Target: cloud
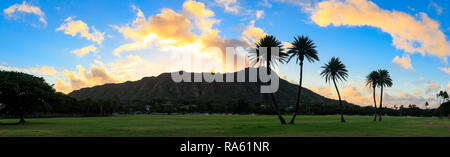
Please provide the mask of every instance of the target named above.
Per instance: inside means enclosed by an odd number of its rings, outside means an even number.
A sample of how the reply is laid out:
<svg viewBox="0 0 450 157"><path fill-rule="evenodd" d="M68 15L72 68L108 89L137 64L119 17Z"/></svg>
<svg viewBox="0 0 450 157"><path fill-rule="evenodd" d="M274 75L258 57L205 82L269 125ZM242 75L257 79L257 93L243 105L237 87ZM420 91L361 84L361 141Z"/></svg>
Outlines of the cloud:
<svg viewBox="0 0 450 157"><path fill-rule="evenodd" d="M193 29L193 25L189 19L181 14L177 13L171 9L163 8L160 13L154 16L149 17L147 22L143 13L139 11L136 19L131 26L129 25L121 27L117 26L113 27L120 32L125 38L134 40L134 43L125 44L114 50L114 54L118 55L123 52L140 50L148 47L154 42L161 46L170 45L185 45L194 42L195 36L191 31Z"/></svg>
<svg viewBox="0 0 450 157"><path fill-rule="evenodd" d="M154 64L137 55L128 55L126 59L127 60L121 60L108 63L108 68L110 72L114 77L116 80L123 81L132 81L140 79L147 76L154 76L167 71L169 70L164 68L157 64Z"/></svg>
<svg viewBox="0 0 450 157"><path fill-rule="evenodd" d="M398 92L394 95L387 93L383 94L384 99L383 101L383 105L384 107L386 103L386 106L391 107L395 106L400 107L402 104L404 107L408 107L409 104L416 105L419 107L424 108L425 108L425 102L428 102L430 106L427 107L430 108L434 108L438 107L436 100L434 97L429 97L417 96L406 93Z"/></svg>
<svg viewBox="0 0 450 157"><path fill-rule="evenodd" d="M445 67L447 68L442 67L438 69L440 69L440 70L450 75L450 67Z"/></svg>
<svg viewBox="0 0 450 157"><path fill-rule="evenodd" d="M418 89L416 89L415 91L414 89L414 94L417 95L418 95L422 94L422 90Z"/></svg>
<svg viewBox="0 0 450 157"><path fill-rule="evenodd" d="M339 89L341 96L342 100L345 101L359 105L363 106L367 106L372 105L370 100L369 95L365 95L365 93L360 92L360 91L357 87L350 85L347 86ZM316 93L328 98L337 100L338 96L335 90L335 88L331 88L330 86L322 86L324 87L314 88L308 88L310 89Z"/></svg>
<svg viewBox="0 0 450 157"><path fill-rule="evenodd" d="M37 6L33 6L25 1L21 4L15 4L7 8L3 11L5 15L9 18L16 16L17 13L21 13L32 14L39 16L39 21L45 25L47 25L47 22L45 18L45 13Z"/></svg>
<svg viewBox="0 0 450 157"><path fill-rule="evenodd" d="M312 10L312 5L316 3L318 1L316 0L274 0L275 2L286 3L297 6L302 7L300 8L304 9L302 10L307 12Z"/></svg>
<svg viewBox="0 0 450 157"><path fill-rule="evenodd" d="M249 43L249 44L254 43L258 41L268 33L265 33L263 29L254 26L255 22L256 21L251 21L250 24L243 33L243 39Z"/></svg>
<svg viewBox="0 0 450 157"><path fill-rule="evenodd" d="M446 62L447 58L450 54L450 47L449 41L446 40L446 35L441 30L438 22L430 18L424 13L420 13L415 16L412 16L403 12L385 10L379 7L373 2L365 0L347 0L343 1L337 0L319 2L310 12L312 21L319 26L324 27L331 25L338 26L369 26L379 28L384 32L389 33L393 39L393 45L397 48L409 53L418 53L436 56Z"/></svg>
<svg viewBox="0 0 450 157"><path fill-rule="evenodd" d="M397 56L392 60L393 63L399 66L404 69L410 70L414 70L413 66L412 66L410 57L407 55L405 55L401 57Z"/></svg>
<svg viewBox="0 0 450 157"><path fill-rule="evenodd" d="M115 83L116 81L105 68L105 67L94 65L92 65L89 70L90 71L86 71L83 66L79 65L77 65L78 72L75 72L67 70L63 70L62 73L67 79L69 83L59 78L55 81L57 81L55 87L56 90L62 92L70 92L74 90L76 90L87 87L91 87L96 85L100 85L108 83Z"/></svg>
<svg viewBox="0 0 450 157"><path fill-rule="evenodd" d="M81 57L91 52L97 52L97 47L94 45L89 45L91 46L87 46L80 49L75 50L74 49L71 53L75 54Z"/></svg>
<svg viewBox="0 0 450 157"><path fill-rule="evenodd" d="M158 48L162 52L189 54L194 58L200 58L204 61L209 62L214 62L220 66L224 65L224 55L226 47L247 47L248 45L245 41L238 39L227 39L229 38L219 36L219 30L213 28L214 24L221 22L214 18L214 12L206 8L203 3L194 1L187 1L183 4L183 8L179 13L167 8L163 8L160 13L149 17L146 19L144 14L138 9L137 17L133 22L124 26L112 26L117 30L127 39L133 40L133 42L121 45L113 51L115 55L119 55L124 52L142 50L151 46ZM227 67L224 67L225 71ZM232 69L230 66L228 69Z"/></svg>
<svg viewBox="0 0 450 157"><path fill-rule="evenodd" d="M0 66L0 69L8 71L13 71L28 72L37 74L48 75L53 75L57 73L57 71L52 67L46 66L31 68L23 68L13 67Z"/></svg>
<svg viewBox="0 0 450 157"><path fill-rule="evenodd" d="M263 0L258 2L258 6L260 6L270 8L272 7L272 4L268 1L270 0Z"/></svg>
<svg viewBox="0 0 450 157"><path fill-rule="evenodd" d="M431 0L427 8L430 9L430 8L434 8L437 14L440 15L442 14L443 10L443 8L436 3Z"/></svg>
<svg viewBox="0 0 450 157"><path fill-rule="evenodd" d="M341 95L343 100L345 100L349 102L353 102L353 103L365 106L369 106L374 104L369 103L372 101L370 101L371 99L367 96L369 95L365 95L361 92L355 87L350 86L346 88L340 93Z"/></svg>
<svg viewBox="0 0 450 157"><path fill-rule="evenodd" d="M249 9L239 3L239 1L235 0L215 0L213 4L213 5L217 5L224 8L225 10L225 12L231 13L235 15L241 16L245 17L240 21L254 20L256 19L257 20L263 18L264 12L263 10L259 10ZM262 2L258 2L258 6L265 5L266 8L269 5L271 8L271 4L267 2L268 3Z"/></svg>
<svg viewBox="0 0 450 157"><path fill-rule="evenodd" d="M407 93L399 92L392 94L385 90L383 93L383 106L389 107L393 108L395 104L398 108L401 105L407 106L410 104L414 104L424 108L425 101L428 101L430 105L429 107L437 107L436 99L432 96L428 97L424 97L416 94L416 95L409 94ZM349 84L339 89L342 99L346 101L357 105L364 106L373 106L373 99L371 91L364 91L363 86ZM328 98L337 100L338 96L334 88L332 88L329 86L324 86L317 88L309 88L314 92ZM376 95L377 103L379 103L380 99L379 90L378 90ZM415 93L420 91L416 90Z"/></svg>
<svg viewBox="0 0 450 157"><path fill-rule="evenodd" d="M262 10L256 10L256 14L255 15L257 20L260 19L264 17L264 11Z"/></svg>
<svg viewBox="0 0 450 157"><path fill-rule="evenodd" d="M426 91L426 93L435 92L439 90L440 86L435 82L430 80L430 82L429 80L426 84L425 82L424 85L426 89L425 93Z"/></svg>
<svg viewBox="0 0 450 157"><path fill-rule="evenodd" d="M447 87L447 91L450 91L450 82L449 80Z"/></svg>
<svg viewBox="0 0 450 157"><path fill-rule="evenodd" d="M183 4L183 14L189 18L194 20L198 28L204 33L208 33L213 30L211 30L213 25L220 22L219 20L212 18L215 14L213 11L206 9L204 4L200 2L192 1L188 1Z"/></svg>
<svg viewBox="0 0 450 157"><path fill-rule="evenodd" d="M161 73L170 71L165 65L154 64L145 59L140 56L136 55L129 55L124 59L110 62L106 64L99 60L95 60L96 65L91 65L91 66L88 72L82 65L76 65L77 71L62 70L63 78L56 78L55 89L60 92L68 93L82 88L90 87L98 85L102 85L108 83L119 83L127 81L135 81L143 78L149 76L155 76Z"/></svg>
<svg viewBox="0 0 450 157"><path fill-rule="evenodd" d="M224 7L226 12L230 12L236 14L238 14L240 12L241 8L238 3L237 0L215 0L215 2L221 5L223 6L221 7Z"/></svg>
<svg viewBox="0 0 450 157"><path fill-rule="evenodd" d="M56 31L64 31L64 34L67 34L72 36L73 37L79 34L80 36L92 41L95 42L100 45L104 39L104 37L105 33L100 32L96 30L94 26L93 26L90 28L89 27L87 24L80 20L73 20L73 17L68 17L61 26L56 29ZM92 32L90 32L91 30L92 28Z"/></svg>

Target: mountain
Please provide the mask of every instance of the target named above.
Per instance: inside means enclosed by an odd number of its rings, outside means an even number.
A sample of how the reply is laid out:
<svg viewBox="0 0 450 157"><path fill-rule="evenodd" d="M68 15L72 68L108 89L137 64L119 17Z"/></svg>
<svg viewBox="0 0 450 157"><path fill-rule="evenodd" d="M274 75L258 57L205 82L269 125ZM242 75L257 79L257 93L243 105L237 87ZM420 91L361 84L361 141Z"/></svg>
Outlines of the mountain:
<svg viewBox="0 0 450 157"><path fill-rule="evenodd" d="M241 100L245 100L251 102L266 103L270 103L269 95L260 93L259 84L254 82L249 82L249 68L239 72L245 72L246 76L245 82L215 82L211 83L203 82L187 82L175 83L171 77L171 73L163 73L156 77L146 77L137 81L131 81L115 84L107 84L89 88L85 88L71 92L69 96L73 97L79 100L90 98L95 100L102 99L118 99L122 102L128 102L137 101L144 102L152 100L179 101L194 101L220 103L235 102ZM295 105L298 86L280 78L279 88L275 95L281 106L290 105ZM302 104L338 105L339 101L326 98L308 89L303 88L301 98ZM192 77L203 73L189 73ZM237 76L237 72L234 72L233 75ZM221 74L225 80L225 74ZM345 102L346 105L354 105L347 103Z"/></svg>

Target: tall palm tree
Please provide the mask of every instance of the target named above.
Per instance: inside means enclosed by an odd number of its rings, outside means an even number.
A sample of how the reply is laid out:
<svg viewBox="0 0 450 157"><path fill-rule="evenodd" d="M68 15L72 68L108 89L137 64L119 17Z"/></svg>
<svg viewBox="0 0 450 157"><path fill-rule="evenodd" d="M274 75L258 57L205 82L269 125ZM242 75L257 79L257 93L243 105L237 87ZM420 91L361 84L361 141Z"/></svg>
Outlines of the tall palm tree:
<svg viewBox="0 0 450 157"><path fill-rule="evenodd" d="M446 92L448 91L444 91L442 95L442 96L444 100L444 102L447 102L447 100L449 97L448 93Z"/></svg>
<svg viewBox="0 0 450 157"><path fill-rule="evenodd" d="M436 98L437 96L439 106L442 104L441 98L444 96L444 92L441 90L440 92L436 94ZM442 112L440 111L443 111L439 108L439 118L443 118L440 116L442 116Z"/></svg>
<svg viewBox="0 0 450 157"><path fill-rule="evenodd" d="M345 122L343 114L343 106L341 98L336 82L336 80L339 81L339 80L344 81L348 78L348 70L347 70L345 65L341 62L339 58L335 57L332 57L330 61L323 66L322 65L323 71L321 72L321 76L325 78L325 80L327 83L331 81L333 81L335 87L339 98L340 107L341 111L341 122Z"/></svg>
<svg viewBox="0 0 450 157"><path fill-rule="evenodd" d="M303 36L294 37L294 42L291 42L292 46L288 51L288 55L291 55L290 56L287 62L288 62L293 58L295 57L296 63L300 65L300 77L296 104L294 113L292 119L291 118L290 124L294 124L294 121L296 117L297 113L299 109L300 100L302 84L303 64L305 57L309 62L313 63L311 62L319 61L318 53L316 49L316 45L306 36L301 35Z"/></svg>
<svg viewBox="0 0 450 157"><path fill-rule="evenodd" d="M377 119L377 112L376 95L376 88L378 84L379 78L380 77L378 71L373 71L368 75L366 77L366 86L369 86L373 88L373 98L375 111L374 114L374 120L372 121L376 121Z"/></svg>
<svg viewBox="0 0 450 157"><path fill-rule="evenodd" d="M390 76L388 71L384 69L380 69L379 71L378 69L379 77L378 85L381 89L380 101L379 114L379 121L382 121L382 108L383 92L383 88L386 87L391 87L393 85L392 80Z"/></svg>
<svg viewBox="0 0 450 157"><path fill-rule="evenodd" d="M250 51L251 59L250 61L254 63L258 63L262 66L265 62L266 67L266 71L268 75L271 74L272 67L275 67L277 64L277 60L280 60L280 62L284 62L287 55L282 48L282 43L273 36L271 35L266 35L266 36L262 38L257 42L255 43L256 49L255 51ZM274 93L270 93L271 98L275 109L280 121L282 124L286 124L286 122L280 113L278 105L274 95ZM273 53L271 49L273 47L278 47L279 49L279 54L277 55ZM267 48L267 53L263 54L259 53L259 48Z"/></svg>

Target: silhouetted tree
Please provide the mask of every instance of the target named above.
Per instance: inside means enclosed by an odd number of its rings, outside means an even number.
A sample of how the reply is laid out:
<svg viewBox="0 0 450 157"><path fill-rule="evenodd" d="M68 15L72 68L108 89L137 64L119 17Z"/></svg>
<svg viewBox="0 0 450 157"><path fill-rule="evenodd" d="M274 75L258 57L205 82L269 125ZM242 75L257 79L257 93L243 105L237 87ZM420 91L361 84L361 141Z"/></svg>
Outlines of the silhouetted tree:
<svg viewBox="0 0 450 157"><path fill-rule="evenodd" d="M379 121L382 121L382 108L383 92L383 88L386 87L391 87L393 85L392 80L390 76L388 71L384 69L379 69L378 72L380 77L379 78L378 85L381 89L380 99L379 116Z"/></svg>
<svg viewBox="0 0 450 157"><path fill-rule="evenodd" d="M339 99L341 114L341 122L345 122L344 116L343 113L343 106L340 94L337 86L336 81L337 80L345 81L347 79L348 75L348 70L347 70L345 65L341 62L339 58L335 57L332 57L330 61L323 66L322 65L323 71L321 72L321 76L325 78L325 80L327 83L331 81L333 81L335 87L338 95Z"/></svg>
<svg viewBox="0 0 450 157"><path fill-rule="evenodd" d="M266 71L268 75L271 74L272 67L276 66L278 60L282 62L287 56L288 55L282 51L284 51L282 48L282 43L273 36L271 35L266 35L266 36L262 38L257 42L255 44L256 47L255 51L250 51L251 59L251 61L255 63L259 63L261 65L266 64ZM275 109L280 121L282 124L286 124L286 122L282 116L279 109L277 102L275 98L274 93L270 93L271 98ZM279 54L272 53L272 48L275 47L279 48ZM264 53L260 53L260 48L267 48L267 50L265 54Z"/></svg>
<svg viewBox="0 0 450 157"><path fill-rule="evenodd" d="M20 117L20 121L16 124L21 124L26 123L24 119L25 115L30 113L34 110L36 106L41 105L47 102L54 95L55 91L51 86L47 84L43 78L35 77L35 76L19 72L0 71L0 102L2 102L6 105L5 109L10 113Z"/></svg>
<svg viewBox="0 0 450 157"><path fill-rule="evenodd" d="M289 48L288 55L291 55L290 56L287 62L288 62L293 58L295 57L296 63L300 65L300 77L298 90L296 104L292 119L291 118L290 124L294 124L294 121L298 112L299 108L301 93L302 84L303 64L305 58L310 62L320 61L319 60L318 53L316 49L315 50L316 47L312 40L311 40L306 36L301 35L303 36L294 37L294 42L291 43L293 47Z"/></svg>
<svg viewBox="0 0 450 157"><path fill-rule="evenodd" d="M441 113L447 115L450 120L450 102L444 102L446 103L442 103L439 107L440 112L441 110Z"/></svg>
<svg viewBox="0 0 450 157"><path fill-rule="evenodd" d="M449 97L448 93L446 92L448 91L443 91L442 98L443 96L444 102L447 102L447 100Z"/></svg>
<svg viewBox="0 0 450 157"><path fill-rule="evenodd" d="M374 120L372 121L376 121L377 116L377 112L376 95L376 87L377 87L380 75L379 74L377 71L373 71L368 75L366 77L366 86L369 86L373 88L373 93L374 109Z"/></svg>

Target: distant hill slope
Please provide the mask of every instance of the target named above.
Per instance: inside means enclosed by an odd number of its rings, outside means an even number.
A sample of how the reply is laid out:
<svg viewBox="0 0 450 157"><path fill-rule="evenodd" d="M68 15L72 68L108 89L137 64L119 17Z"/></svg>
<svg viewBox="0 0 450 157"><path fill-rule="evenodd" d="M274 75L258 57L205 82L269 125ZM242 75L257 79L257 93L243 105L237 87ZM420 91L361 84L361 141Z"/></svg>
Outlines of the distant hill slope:
<svg viewBox="0 0 450 157"><path fill-rule="evenodd" d="M249 69L245 69L246 77L246 82L234 82L230 83L226 82L216 82L210 83L204 82L198 83L188 82L174 83L171 78L171 73L163 73L156 77L146 77L138 81L128 82L116 84L107 84L89 88L85 88L71 92L69 95L79 100L90 98L95 100L98 99L111 99L117 97L121 102L140 101L146 101L155 99L172 101L203 101L219 103L223 103L241 100L246 100L251 102L270 103L270 100L268 94L261 94L259 91L259 87L258 83L250 82L248 80L248 73ZM298 89L298 85L292 84L285 80L281 79L279 89L276 93L276 97L281 105L295 105L297 91ZM310 89L303 88L301 100L303 105L304 104L338 105L338 101L326 98L309 90ZM189 73L192 77L195 73ZM348 105L354 105L352 104L344 103ZM236 72L234 74L236 77Z"/></svg>

